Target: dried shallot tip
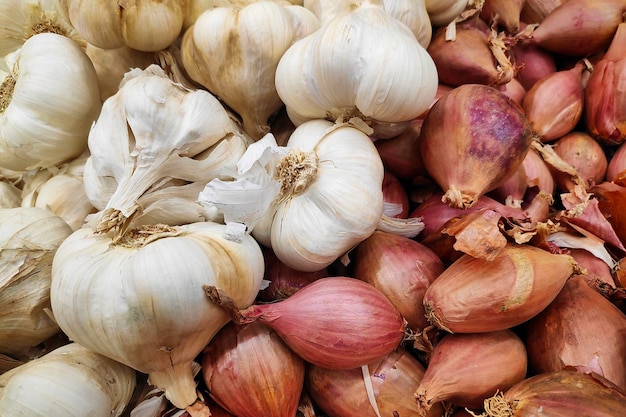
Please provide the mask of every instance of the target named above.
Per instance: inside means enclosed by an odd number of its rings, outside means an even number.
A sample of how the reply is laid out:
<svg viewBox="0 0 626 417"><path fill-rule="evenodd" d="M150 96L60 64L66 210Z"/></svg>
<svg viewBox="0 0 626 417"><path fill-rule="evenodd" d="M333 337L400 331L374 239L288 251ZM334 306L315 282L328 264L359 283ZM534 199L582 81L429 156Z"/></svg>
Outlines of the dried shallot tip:
<svg viewBox="0 0 626 417"><path fill-rule="evenodd" d="M416 401L419 406L420 416L424 416L436 404L446 402L469 408L478 408L483 404L483 400L497 390L505 390L524 379L527 372L527 361L526 350L522 341L513 331L506 329L499 331L470 334L449 334L443 337L434 348L422 379L414 393Z"/></svg>
<svg viewBox="0 0 626 417"><path fill-rule="evenodd" d="M304 381L305 369L305 362L289 348L273 330L261 322L255 322L242 326L232 322L227 324L220 330L203 351L202 356L202 378L212 398L225 409L234 415L242 417L256 417L262 415L281 417L293 417L297 409Z"/></svg>
<svg viewBox="0 0 626 417"><path fill-rule="evenodd" d="M421 301L427 288L445 268L443 263L435 253L424 245L412 239L390 233L379 231L375 231L372 235L359 244L354 250L353 269L353 276L372 285L386 295L407 321L408 328L414 331L420 331L428 326Z"/></svg>
<svg viewBox="0 0 626 417"><path fill-rule="evenodd" d="M551 52L561 55L577 57L582 57L605 50L608 48L619 24L622 23L622 16L626 10L626 3L620 0L568 0L552 11L539 24L527 26L532 29L528 31L522 36L518 36L519 41L537 45Z"/></svg>
<svg viewBox="0 0 626 417"><path fill-rule="evenodd" d="M592 136L604 144L609 145L618 145L626 141L626 113L624 109L626 105L626 98L621 91L620 83L626 74L626 23L620 23L608 49L601 59L593 65L593 70L590 75L585 88L585 104L584 115L585 125Z"/></svg>
<svg viewBox="0 0 626 417"><path fill-rule="evenodd" d="M424 120L419 141L420 150L424 164L429 174L445 192L441 199L452 207L466 209L474 205L482 195L500 186L518 169L530 148L532 138L530 125L520 106L493 87L477 84L465 84L455 89L435 103Z"/></svg>
<svg viewBox="0 0 626 417"><path fill-rule="evenodd" d="M590 287L582 275L576 275L569 279L561 291L550 305L527 323L525 342L530 363L537 373L562 370L569 366L586 373L593 372L602 376L624 390L626 389L626 340L623 336L626 331L626 316L613 303Z"/></svg>
<svg viewBox="0 0 626 417"><path fill-rule="evenodd" d="M609 381L599 375L584 373L573 370L564 370L537 374L519 382L504 392L498 392L494 395L484 400L484 413L476 415L482 417L516 417L540 415L555 417L570 417L576 415L585 415L603 417L621 417L626 406L626 395L617 387Z"/></svg>
<svg viewBox="0 0 626 417"><path fill-rule="evenodd" d="M531 148L522 162L528 179L528 187L537 187L539 191L552 195L553 195L556 189L556 185L551 171L549 167L543 159L539 152L535 149Z"/></svg>
<svg viewBox="0 0 626 417"><path fill-rule="evenodd" d="M367 372L366 376L359 368L343 370L331 370L313 365L308 366L305 381L305 389L321 410L328 415L341 416L362 416L366 417L389 416L401 416L418 415L418 406L413 397L413 391L423 378L425 368L410 352L403 348L398 348L382 358L367 365ZM442 415L444 410L441 406L437 405L424 416L429 417L438 417ZM370 396L371 396L378 410L378 415L373 405ZM371 391L368 392L368 382L371 383Z"/></svg>
<svg viewBox="0 0 626 417"><path fill-rule="evenodd" d="M568 255L551 253L528 244L508 243L493 260L475 258L466 254L462 256L451 265L428 287L423 300L427 317L430 323L447 332L456 333L488 332L511 328L532 318L552 302L568 279L574 272L575 261Z"/></svg>

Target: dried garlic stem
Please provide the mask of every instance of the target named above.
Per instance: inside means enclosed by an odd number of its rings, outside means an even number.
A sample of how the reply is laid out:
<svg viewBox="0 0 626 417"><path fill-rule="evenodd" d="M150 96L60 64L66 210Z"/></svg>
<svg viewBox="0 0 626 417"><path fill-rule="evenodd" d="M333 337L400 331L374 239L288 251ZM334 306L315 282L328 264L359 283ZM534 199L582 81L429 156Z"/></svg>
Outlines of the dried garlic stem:
<svg viewBox="0 0 626 417"><path fill-rule="evenodd" d="M14 89L16 82L16 78L12 75L7 75L4 80L0 86L0 113L3 113L7 108L11 102L13 95Z"/></svg>
<svg viewBox="0 0 626 417"><path fill-rule="evenodd" d="M149 383L161 389L165 394L166 398L176 407L182 409L192 405L197 402L196 383L193 376L190 364L187 362L176 364L172 364L171 367L158 371L150 372L149 377Z"/></svg>

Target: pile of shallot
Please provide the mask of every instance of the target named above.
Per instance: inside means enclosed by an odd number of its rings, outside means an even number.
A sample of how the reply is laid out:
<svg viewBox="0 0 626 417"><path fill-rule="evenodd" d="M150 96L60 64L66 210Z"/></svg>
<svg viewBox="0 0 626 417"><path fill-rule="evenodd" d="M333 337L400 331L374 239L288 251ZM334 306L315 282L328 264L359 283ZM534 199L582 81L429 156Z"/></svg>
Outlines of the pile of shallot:
<svg viewBox="0 0 626 417"><path fill-rule="evenodd" d="M136 0L0 0L0 408L2 416L67 417L280 417L623 416L626 405L626 17L626 0Z"/></svg>

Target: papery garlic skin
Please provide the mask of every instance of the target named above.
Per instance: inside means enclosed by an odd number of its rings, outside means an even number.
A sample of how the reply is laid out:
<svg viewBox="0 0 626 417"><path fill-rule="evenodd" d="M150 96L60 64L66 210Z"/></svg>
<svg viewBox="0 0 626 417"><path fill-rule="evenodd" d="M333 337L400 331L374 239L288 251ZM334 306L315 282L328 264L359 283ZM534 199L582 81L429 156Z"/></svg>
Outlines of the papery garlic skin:
<svg viewBox="0 0 626 417"><path fill-rule="evenodd" d="M71 228L60 218L48 210L40 208L17 208L0 209L0 284L0 353L11 355L19 359L27 356L29 349L39 344L60 331L59 327L49 316L47 311L50 307L51 268L55 252L60 245L72 232Z"/></svg>
<svg viewBox="0 0 626 417"><path fill-rule="evenodd" d="M38 207L50 210L62 219L74 230L82 227L88 215L97 211L87 197L83 179L83 168L89 154L85 154L80 157L63 165L57 170L44 170L36 172L32 177L26 176L21 207Z"/></svg>
<svg viewBox="0 0 626 417"><path fill-rule="evenodd" d="M32 417L117 417L121 415L130 401L136 385L136 373L131 368L94 352L76 343L71 343L60 347L40 357L0 375L0 407L3 417L27 416Z"/></svg>
<svg viewBox="0 0 626 417"><path fill-rule="evenodd" d="M181 50L183 66L191 78L222 99L231 108L241 116L244 130L256 141L269 132L268 118L279 110L282 105L274 84L276 68L280 59L284 53L293 43L318 28L299 24L303 14L309 14L308 22L315 20L313 14L300 6L286 6L272 1L260 1L241 7L218 7L207 10L199 16L194 25L186 31L182 41ZM308 28L308 32L302 34L302 28Z"/></svg>
<svg viewBox="0 0 626 417"><path fill-rule="evenodd" d="M67 4L67 12L71 23L87 42L103 49L113 49L125 46L142 51L158 51L166 48L174 42L181 32L185 13L184 2L179 0L121 0L112 2L108 0L64 0Z"/></svg>
<svg viewBox="0 0 626 417"><path fill-rule="evenodd" d="M7 57L11 73L5 76L0 90L0 166L11 170L22 171L39 168L47 168L80 156L87 148L87 138L91 125L98 116L101 105L97 76L93 65L81 47L65 36L51 33L41 33L29 38L20 49Z"/></svg>
<svg viewBox="0 0 626 417"><path fill-rule="evenodd" d="M0 180L0 208L15 208L21 206L21 190L17 187L11 183L4 180Z"/></svg>
<svg viewBox="0 0 626 417"><path fill-rule="evenodd" d="M229 319L228 313L205 296L203 285L214 286L224 291L241 308L249 306L254 300L260 288L264 271L262 252L257 242L249 234L228 238L228 226L208 221L173 227L156 225L129 232L115 245L109 235L96 233L86 226L68 237L56 252L52 268L51 304L54 316L62 330L73 340L95 351L149 375L150 382L160 388L176 407L185 408L197 399L191 363L216 333Z"/></svg>
<svg viewBox="0 0 626 417"><path fill-rule="evenodd" d="M480 0L424 0L426 9L430 18L430 20L433 26L444 26L452 22L467 8L475 3L480 3Z"/></svg>
<svg viewBox="0 0 626 417"><path fill-rule="evenodd" d="M213 95L203 90L190 90L170 80L160 66L152 65L144 70L135 69L127 73L118 92L104 102L100 116L90 131L88 141L90 155L85 165L83 176L87 197L96 208L102 211L97 228L102 231L115 230L120 234L140 217L141 211L148 211L147 197L152 192L168 185L179 186L195 182L206 183L233 168L235 162L242 154L250 140L233 117ZM187 200L192 216L184 218L182 222L193 222L202 220L201 216L193 212L198 208L195 195ZM170 219L169 210L164 210L159 218L159 222L170 224L181 222L180 215L176 220Z"/></svg>
<svg viewBox="0 0 626 417"><path fill-rule="evenodd" d="M387 136L397 135L408 126L409 121L414 119L427 110L435 97L438 83L437 69L426 49L421 46L409 28L398 20L388 15L380 5L367 3L360 6L351 12L339 14L325 24L317 31L295 43L285 52L278 65L275 80L277 92L286 106L290 119L297 125L312 119L345 120L357 117L369 122L374 129L374 136L379 137L376 133L376 124L385 125L401 124L399 129L385 132Z"/></svg>

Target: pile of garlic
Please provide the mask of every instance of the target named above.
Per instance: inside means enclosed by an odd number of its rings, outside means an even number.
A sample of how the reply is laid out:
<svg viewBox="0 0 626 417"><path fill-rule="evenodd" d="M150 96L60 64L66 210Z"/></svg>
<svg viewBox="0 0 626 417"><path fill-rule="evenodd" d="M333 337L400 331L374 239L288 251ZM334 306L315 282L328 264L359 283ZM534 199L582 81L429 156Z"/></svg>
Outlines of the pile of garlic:
<svg viewBox="0 0 626 417"><path fill-rule="evenodd" d="M197 388L195 358L230 317L204 295L204 286L214 286L225 292L242 309L252 304L263 286L264 260L261 247L271 248L283 263L299 271L318 271L338 261L378 228L413 237L424 227L418 219L394 220L385 215L382 188L384 167L373 141L398 136L434 102L438 86L437 69L426 50L432 34L428 0L261 1L245 0L143 0L114 2L99 0L3 0L0 4L0 169L0 237L0 374L0 407L20 416L30 399L16 394L20 386L33 386L45 372L62 372L67 380L62 389L76 389L75 396L101 397L91 409L79 408L73 415L128 415L137 371L174 406L196 417L210 413ZM52 402L62 395L53 381L41 386L38 398ZM28 414L50 416L63 406L57 404ZM458 2L460 15L468 2Z"/></svg>

